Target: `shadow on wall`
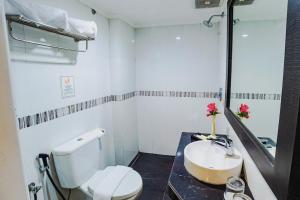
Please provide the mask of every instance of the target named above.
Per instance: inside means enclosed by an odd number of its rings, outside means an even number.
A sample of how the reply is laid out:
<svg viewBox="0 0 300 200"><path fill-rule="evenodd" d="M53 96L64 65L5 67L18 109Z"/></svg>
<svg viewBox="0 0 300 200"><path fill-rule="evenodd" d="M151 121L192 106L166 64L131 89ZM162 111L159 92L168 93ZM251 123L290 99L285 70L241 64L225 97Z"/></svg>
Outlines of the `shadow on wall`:
<svg viewBox="0 0 300 200"><path fill-rule="evenodd" d="M9 43L11 54L11 58L13 61L26 62L42 63L53 64L67 64L74 65L77 61L77 57L78 53L76 52L41 46L17 41L9 36ZM82 42L76 42L71 38L40 30L18 24L13 24L13 30L12 34L19 38L32 41L46 44L56 46L61 46L66 48L75 49L83 49L85 44Z"/></svg>

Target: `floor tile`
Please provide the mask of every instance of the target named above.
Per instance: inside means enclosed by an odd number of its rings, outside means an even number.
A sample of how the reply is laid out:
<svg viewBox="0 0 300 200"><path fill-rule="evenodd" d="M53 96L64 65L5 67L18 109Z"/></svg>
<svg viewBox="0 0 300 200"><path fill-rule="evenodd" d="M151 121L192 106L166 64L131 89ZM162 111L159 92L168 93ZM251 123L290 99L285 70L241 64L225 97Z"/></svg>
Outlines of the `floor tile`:
<svg viewBox="0 0 300 200"><path fill-rule="evenodd" d="M139 172L143 179L143 190L139 200L170 200L167 194L165 195L166 188L168 183L168 179L170 174L173 163L174 157L172 156L158 155L154 154L140 153L138 159L133 163L132 168Z"/></svg>

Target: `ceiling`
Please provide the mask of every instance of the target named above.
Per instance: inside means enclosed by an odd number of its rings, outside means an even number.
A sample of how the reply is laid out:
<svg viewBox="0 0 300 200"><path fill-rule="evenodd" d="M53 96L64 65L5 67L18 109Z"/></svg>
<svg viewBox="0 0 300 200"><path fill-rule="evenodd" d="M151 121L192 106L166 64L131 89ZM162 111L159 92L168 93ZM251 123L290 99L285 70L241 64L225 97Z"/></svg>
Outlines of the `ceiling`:
<svg viewBox="0 0 300 200"><path fill-rule="evenodd" d="M209 18L212 14L219 14L223 11L221 7L200 9L195 9L195 0L79 0L83 3L95 9L100 13L105 16L109 18L118 18L123 20L135 27L141 27L158 26L169 25L190 24L194 24L201 23L205 19ZM224 2L221 0L221 4Z"/></svg>

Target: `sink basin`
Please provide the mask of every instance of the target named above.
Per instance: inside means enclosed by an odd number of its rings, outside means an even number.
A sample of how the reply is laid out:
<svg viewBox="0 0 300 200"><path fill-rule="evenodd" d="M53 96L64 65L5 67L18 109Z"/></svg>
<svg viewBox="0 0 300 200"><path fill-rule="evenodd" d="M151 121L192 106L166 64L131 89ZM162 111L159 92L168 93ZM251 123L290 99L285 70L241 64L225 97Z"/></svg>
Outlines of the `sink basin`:
<svg viewBox="0 0 300 200"><path fill-rule="evenodd" d="M230 176L240 176L243 161L241 153L237 149L233 148L234 156L227 156L225 148L216 144L212 144L211 141L198 141L189 144L185 147L184 152L184 165L187 171L193 176L199 180L210 184L219 185L225 184L227 180Z"/></svg>

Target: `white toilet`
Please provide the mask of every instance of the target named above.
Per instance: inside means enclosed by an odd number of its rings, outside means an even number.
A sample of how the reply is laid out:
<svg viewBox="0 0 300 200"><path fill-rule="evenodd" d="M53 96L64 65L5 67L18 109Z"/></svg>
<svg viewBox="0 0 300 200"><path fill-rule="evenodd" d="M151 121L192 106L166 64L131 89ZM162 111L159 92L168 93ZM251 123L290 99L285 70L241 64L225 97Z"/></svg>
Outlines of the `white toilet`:
<svg viewBox="0 0 300 200"><path fill-rule="evenodd" d="M117 169L116 166L110 166L106 167L101 157L103 152L102 149L102 138L105 134L103 129L95 129L76 138L54 149L53 154L55 166L60 184L63 188L72 189L78 188L86 194L88 199L92 199L94 192L97 188L98 183L108 172L114 168ZM138 172L130 170L125 176L113 193L112 200L132 200L137 199L142 190L142 179ZM101 166L105 166L101 168Z"/></svg>

